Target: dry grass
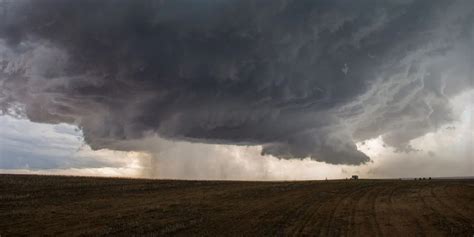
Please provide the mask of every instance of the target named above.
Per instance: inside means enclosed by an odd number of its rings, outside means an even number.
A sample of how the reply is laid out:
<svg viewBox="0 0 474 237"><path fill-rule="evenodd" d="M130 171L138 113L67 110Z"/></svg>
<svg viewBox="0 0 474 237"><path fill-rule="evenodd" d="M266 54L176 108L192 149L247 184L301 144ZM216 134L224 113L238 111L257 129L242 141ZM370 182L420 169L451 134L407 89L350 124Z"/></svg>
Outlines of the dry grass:
<svg viewBox="0 0 474 237"><path fill-rule="evenodd" d="M474 232L474 180L431 180L417 181L383 180L287 182L241 182L152 180L17 175L0 175L0 233L1 237L13 235L65 235L70 236L111 235L140 235L149 236L178 235L219 236L226 235L249 236L301 235L324 236L472 236Z"/></svg>

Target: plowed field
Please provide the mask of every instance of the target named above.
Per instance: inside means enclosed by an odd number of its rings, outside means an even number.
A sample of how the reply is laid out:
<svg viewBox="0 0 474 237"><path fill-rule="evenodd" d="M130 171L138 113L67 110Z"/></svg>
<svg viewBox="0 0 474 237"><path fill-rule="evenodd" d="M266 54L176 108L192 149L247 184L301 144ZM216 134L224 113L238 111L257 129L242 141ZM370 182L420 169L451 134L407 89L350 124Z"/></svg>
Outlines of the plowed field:
<svg viewBox="0 0 474 237"><path fill-rule="evenodd" d="M474 236L474 180L351 180L284 182L184 181L46 176L0 175L0 233L1 237L15 235L62 235L66 236L91 235L137 235L158 236L167 235L190 236L337 236Z"/></svg>

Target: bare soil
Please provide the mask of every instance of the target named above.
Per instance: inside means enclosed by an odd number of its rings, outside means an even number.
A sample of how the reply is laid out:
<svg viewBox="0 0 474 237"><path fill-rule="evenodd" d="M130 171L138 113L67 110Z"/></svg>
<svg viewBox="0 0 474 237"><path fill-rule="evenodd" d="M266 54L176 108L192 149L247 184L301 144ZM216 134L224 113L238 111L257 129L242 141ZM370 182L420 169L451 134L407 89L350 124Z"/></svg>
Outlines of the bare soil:
<svg viewBox="0 0 474 237"><path fill-rule="evenodd" d="M132 235L159 236L167 235L186 236L474 236L474 180L351 180L284 182L189 181L50 176L0 175L0 236L35 235L74 236L128 236Z"/></svg>

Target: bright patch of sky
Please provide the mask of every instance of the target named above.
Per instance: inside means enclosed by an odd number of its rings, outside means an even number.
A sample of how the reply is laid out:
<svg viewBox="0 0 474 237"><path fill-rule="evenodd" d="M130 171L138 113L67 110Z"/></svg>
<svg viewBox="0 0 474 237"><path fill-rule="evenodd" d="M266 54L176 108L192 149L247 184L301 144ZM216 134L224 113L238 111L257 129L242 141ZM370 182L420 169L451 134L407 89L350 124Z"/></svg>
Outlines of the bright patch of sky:
<svg viewBox="0 0 474 237"><path fill-rule="evenodd" d="M35 123L24 119L20 119L9 116L0 116L0 172L5 173L53 173L75 175L89 175L136 176L141 174L140 167L136 165L139 154L135 152L124 152L105 150L95 151L91 150L89 146L85 145L82 139L82 133L74 126L66 124L55 124L57 125Z"/></svg>

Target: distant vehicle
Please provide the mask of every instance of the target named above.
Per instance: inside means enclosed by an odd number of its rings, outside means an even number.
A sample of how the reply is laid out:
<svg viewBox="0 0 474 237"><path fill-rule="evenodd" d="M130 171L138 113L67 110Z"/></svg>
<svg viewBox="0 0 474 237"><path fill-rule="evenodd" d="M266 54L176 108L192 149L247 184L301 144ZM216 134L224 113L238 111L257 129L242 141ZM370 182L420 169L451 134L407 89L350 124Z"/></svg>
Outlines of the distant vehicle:
<svg viewBox="0 0 474 237"><path fill-rule="evenodd" d="M351 179L356 180L358 180L359 176L358 178L358 175L353 175L351 178Z"/></svg>

